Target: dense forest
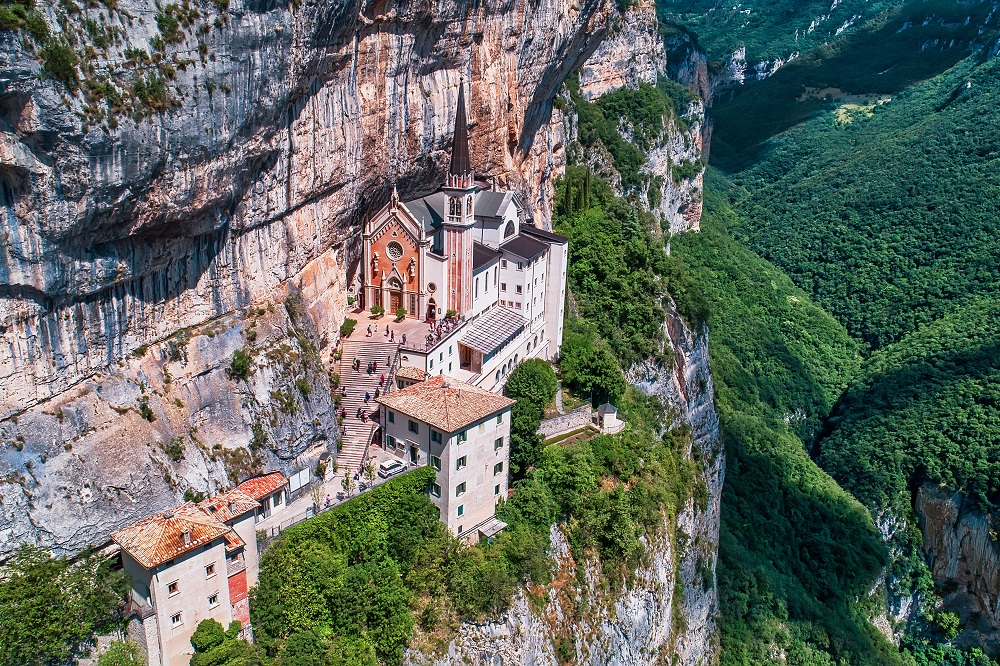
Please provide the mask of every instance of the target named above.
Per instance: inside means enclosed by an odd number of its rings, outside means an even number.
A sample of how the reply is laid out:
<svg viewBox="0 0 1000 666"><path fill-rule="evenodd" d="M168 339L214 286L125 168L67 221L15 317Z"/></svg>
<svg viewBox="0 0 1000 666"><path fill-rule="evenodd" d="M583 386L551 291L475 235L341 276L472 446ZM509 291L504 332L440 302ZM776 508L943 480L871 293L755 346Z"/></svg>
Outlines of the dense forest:
<svg viewBox="0 0 1000 666"><path fill-rule="evenodd" d="M672 249L693 274L708 303L713 371L729 453L720 556L723 664L771 663L777 645L789 663L905 663L959 665L995 663L977 649L958 649L961 620L946 607L920 556L921 537L909 492L926 481L961 491L989 512L997 501L998 402L998 203L1000 197L998 17L993 3L930 0L896 3L864 18L838 38L813 46L768 79L721 93L713 111L714 131L702 234L673 238ZM685 22L678 29L693 32L714 59L727 39L766 53L766 41L782 47L781 32L810 14L808 7L785 7L787 26L766 18L782 11L781 3L750 7L750 17L723 39L716 5L681 13L667 0L659 2L661 15ZM898 647L885 640L871 625L889 592L921 601ZM870 518L889 508L898 519L896 530L880 537Z"/></svg>

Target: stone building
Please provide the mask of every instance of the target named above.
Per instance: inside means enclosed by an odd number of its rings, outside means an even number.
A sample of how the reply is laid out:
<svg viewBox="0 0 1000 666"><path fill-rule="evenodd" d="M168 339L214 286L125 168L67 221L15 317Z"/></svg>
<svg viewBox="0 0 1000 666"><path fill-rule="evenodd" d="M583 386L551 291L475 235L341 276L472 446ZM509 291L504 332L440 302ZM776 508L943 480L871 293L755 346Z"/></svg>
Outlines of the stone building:
<svg viewBox="0 0 1000 666"><path fill-rule="evenodd" d="M507 496L509 472L510 425L513 400L442 375L436 375L380 398L379 419L386 449L417 465L431 465L438 473L430 491L430 498L440 510L441 518L453 535L469 539L490 538L506 525L494 516L498 499Z"/></svg>
<svg viewBox="0 0 1000 666"><path fill-rule="evenodd" d="M129 637L137 642L146 654L149 666L188 666L193 650L190 639L200 621L211 618L226 626L235 620L242 624L241 637L252 640L248 592L258 582L259 562L255 524L260 517L284 506L288 482L280 473L275 472L245 481L233 490L214 496L197 504L191 502L140 521L113 533L110 538L120 547L123 567L132 580L132 587L127 608Z"/></svg>
<svg viewBox="0 0 1000 666"><path fill-rule="evenodd" d="M459 95L450 168L442 186L431 195L403 202L394 191L389 203L365 222L359 278L360 307L382 306L391 315L402 309L408 319L439 323L451 313L455 314L442 330L411 337L403 347L404 363L431 374L450 374L463 381L498 391L511 367L526 357L554 358L562 341L568 239L527 224L528 214L519 194L495 189L475 177L470 164L468 127L463 87Z"/></svg>

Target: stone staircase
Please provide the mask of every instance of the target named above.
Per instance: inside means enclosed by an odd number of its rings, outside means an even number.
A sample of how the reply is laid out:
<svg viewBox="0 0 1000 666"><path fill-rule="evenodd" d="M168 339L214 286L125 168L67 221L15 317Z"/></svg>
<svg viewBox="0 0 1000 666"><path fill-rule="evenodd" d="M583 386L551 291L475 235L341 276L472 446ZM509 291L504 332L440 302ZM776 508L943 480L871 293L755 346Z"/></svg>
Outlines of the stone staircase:
<svg viewBox="0 0 1000 666"><path fill-rule="evenodd" d="M346 412L344 423L346 430L340 452L337 457L338 468L341 473L346 469L350 469L352 473L358 471L364 460L367 449L376 425L370 418L366 424L356 417L359 407L371 413L376 406L374 398L375 391L379 386L379 377L384 374L387 379L381 389L382 393L392 386L395 371L399 362L399 344L373 337L358 341L345 341L342 346L343 352L338 369L341 386L346 387L347 395L341 400L341 406ZM378 371L369 376L365 370L370 362L377 362ZM355 358L360 361L360 371L351 369ZM373 397L366 405L364 399L366 392Z"/></svg>

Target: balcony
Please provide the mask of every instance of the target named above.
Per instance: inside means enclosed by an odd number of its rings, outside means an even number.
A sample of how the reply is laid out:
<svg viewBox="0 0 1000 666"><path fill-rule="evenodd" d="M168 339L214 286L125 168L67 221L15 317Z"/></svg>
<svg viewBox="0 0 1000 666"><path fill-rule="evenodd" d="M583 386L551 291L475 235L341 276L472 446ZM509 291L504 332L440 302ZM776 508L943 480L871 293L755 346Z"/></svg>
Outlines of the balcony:
<svg viewBox="0 0 1000 666"><path fill-rule="evenodd" d="M127 618L134 615L141 621L144 621L155 614L153 607L143 601L139 601L131 598L125 605L123 609L123 616Z"/></svg>

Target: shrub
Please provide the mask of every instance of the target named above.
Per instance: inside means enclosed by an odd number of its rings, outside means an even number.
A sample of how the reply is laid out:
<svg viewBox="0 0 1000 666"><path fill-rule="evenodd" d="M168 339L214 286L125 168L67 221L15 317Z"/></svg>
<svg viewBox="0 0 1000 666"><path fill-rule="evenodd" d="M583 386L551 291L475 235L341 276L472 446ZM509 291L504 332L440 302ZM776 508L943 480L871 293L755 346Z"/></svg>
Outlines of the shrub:
<svg viewBox="0 0 1000 666"><path fill-rule="evenodd" d="M168 4L165 8L156 13L155 19L164 41L168 43L183 41L184 35L180 28L180 22L178 16L176 15L177 5L173 4Z"/></svg>
<svg viewBox="0 0 1000 666"><path fill-rule="evenodd" d="M312 391L312 388L307 378L305 377L298 377L295 382L296 387L304 398L308 398Z"/></svg>
<svg viewBox="0 0 1000 666"><path fill-rule="evenodd" d="M253 362L249 353L244 349L236 349L233 354L230 365L227 371L228 376L235 381L245 381L252 374L253 368Z"/></svg>
<svg viewBox="0 0 1000 666"><path fill-rule="evenodd" d="M52 79L62 82L71 91L76 91L79 87L79 81L77 69L79 62L77 55L72 48L60 42L51 42L42 51L42 63L45 75Z"/></svg>
<svg viewBox="0 0 1000 666"><path fill-rule="evenodd" d="M445 314L446 318L455 318L458 314L457 310L449 308L450 309L447 309Z"/></svg>
<svg viewBox="0 0 1000 666"><path fill-rule="evenodd" d="M406 309L402 307L396 308L395 314L398 321L402 321L405 317L407 313Z"/></svg>
<svg viewBox="0 0 1000 666"><path fill-rule="evenodd" d="M100 655L96 662L96 666L145 666L146 662L137 644L131 641L126 642L117 640L111 643L106 651Z"/></svg>
<svg viewBox="0 0 1000 666"><path fill-rule="evenodd" d="M150 407L149 404L149 396L143 395L138 398L139 414L150 423L156 420L156 415Z"/></svg>
<svg viewBox="0 0 1000 666"><path fill-rule="evenodd" d="M173 462L179 462L184 456L185 450L186 448L182 437L177 436L172 438L168 442L160 444L161 448Z"/></svg>
<svg viewBox="0 0 1000 666"><path fill-rule="evenodd" d="M340 337L345 338L350 337L354 330L357 324L357 320L351 318L347 318L340 326Z"/></svg>
<svg viewBox="0 0 1000 666"><path fill-rule="evenodd" d="M385 314L385 308L379 305L375 305L371 307L371 314L376 317L380 317Z"/></svg>

